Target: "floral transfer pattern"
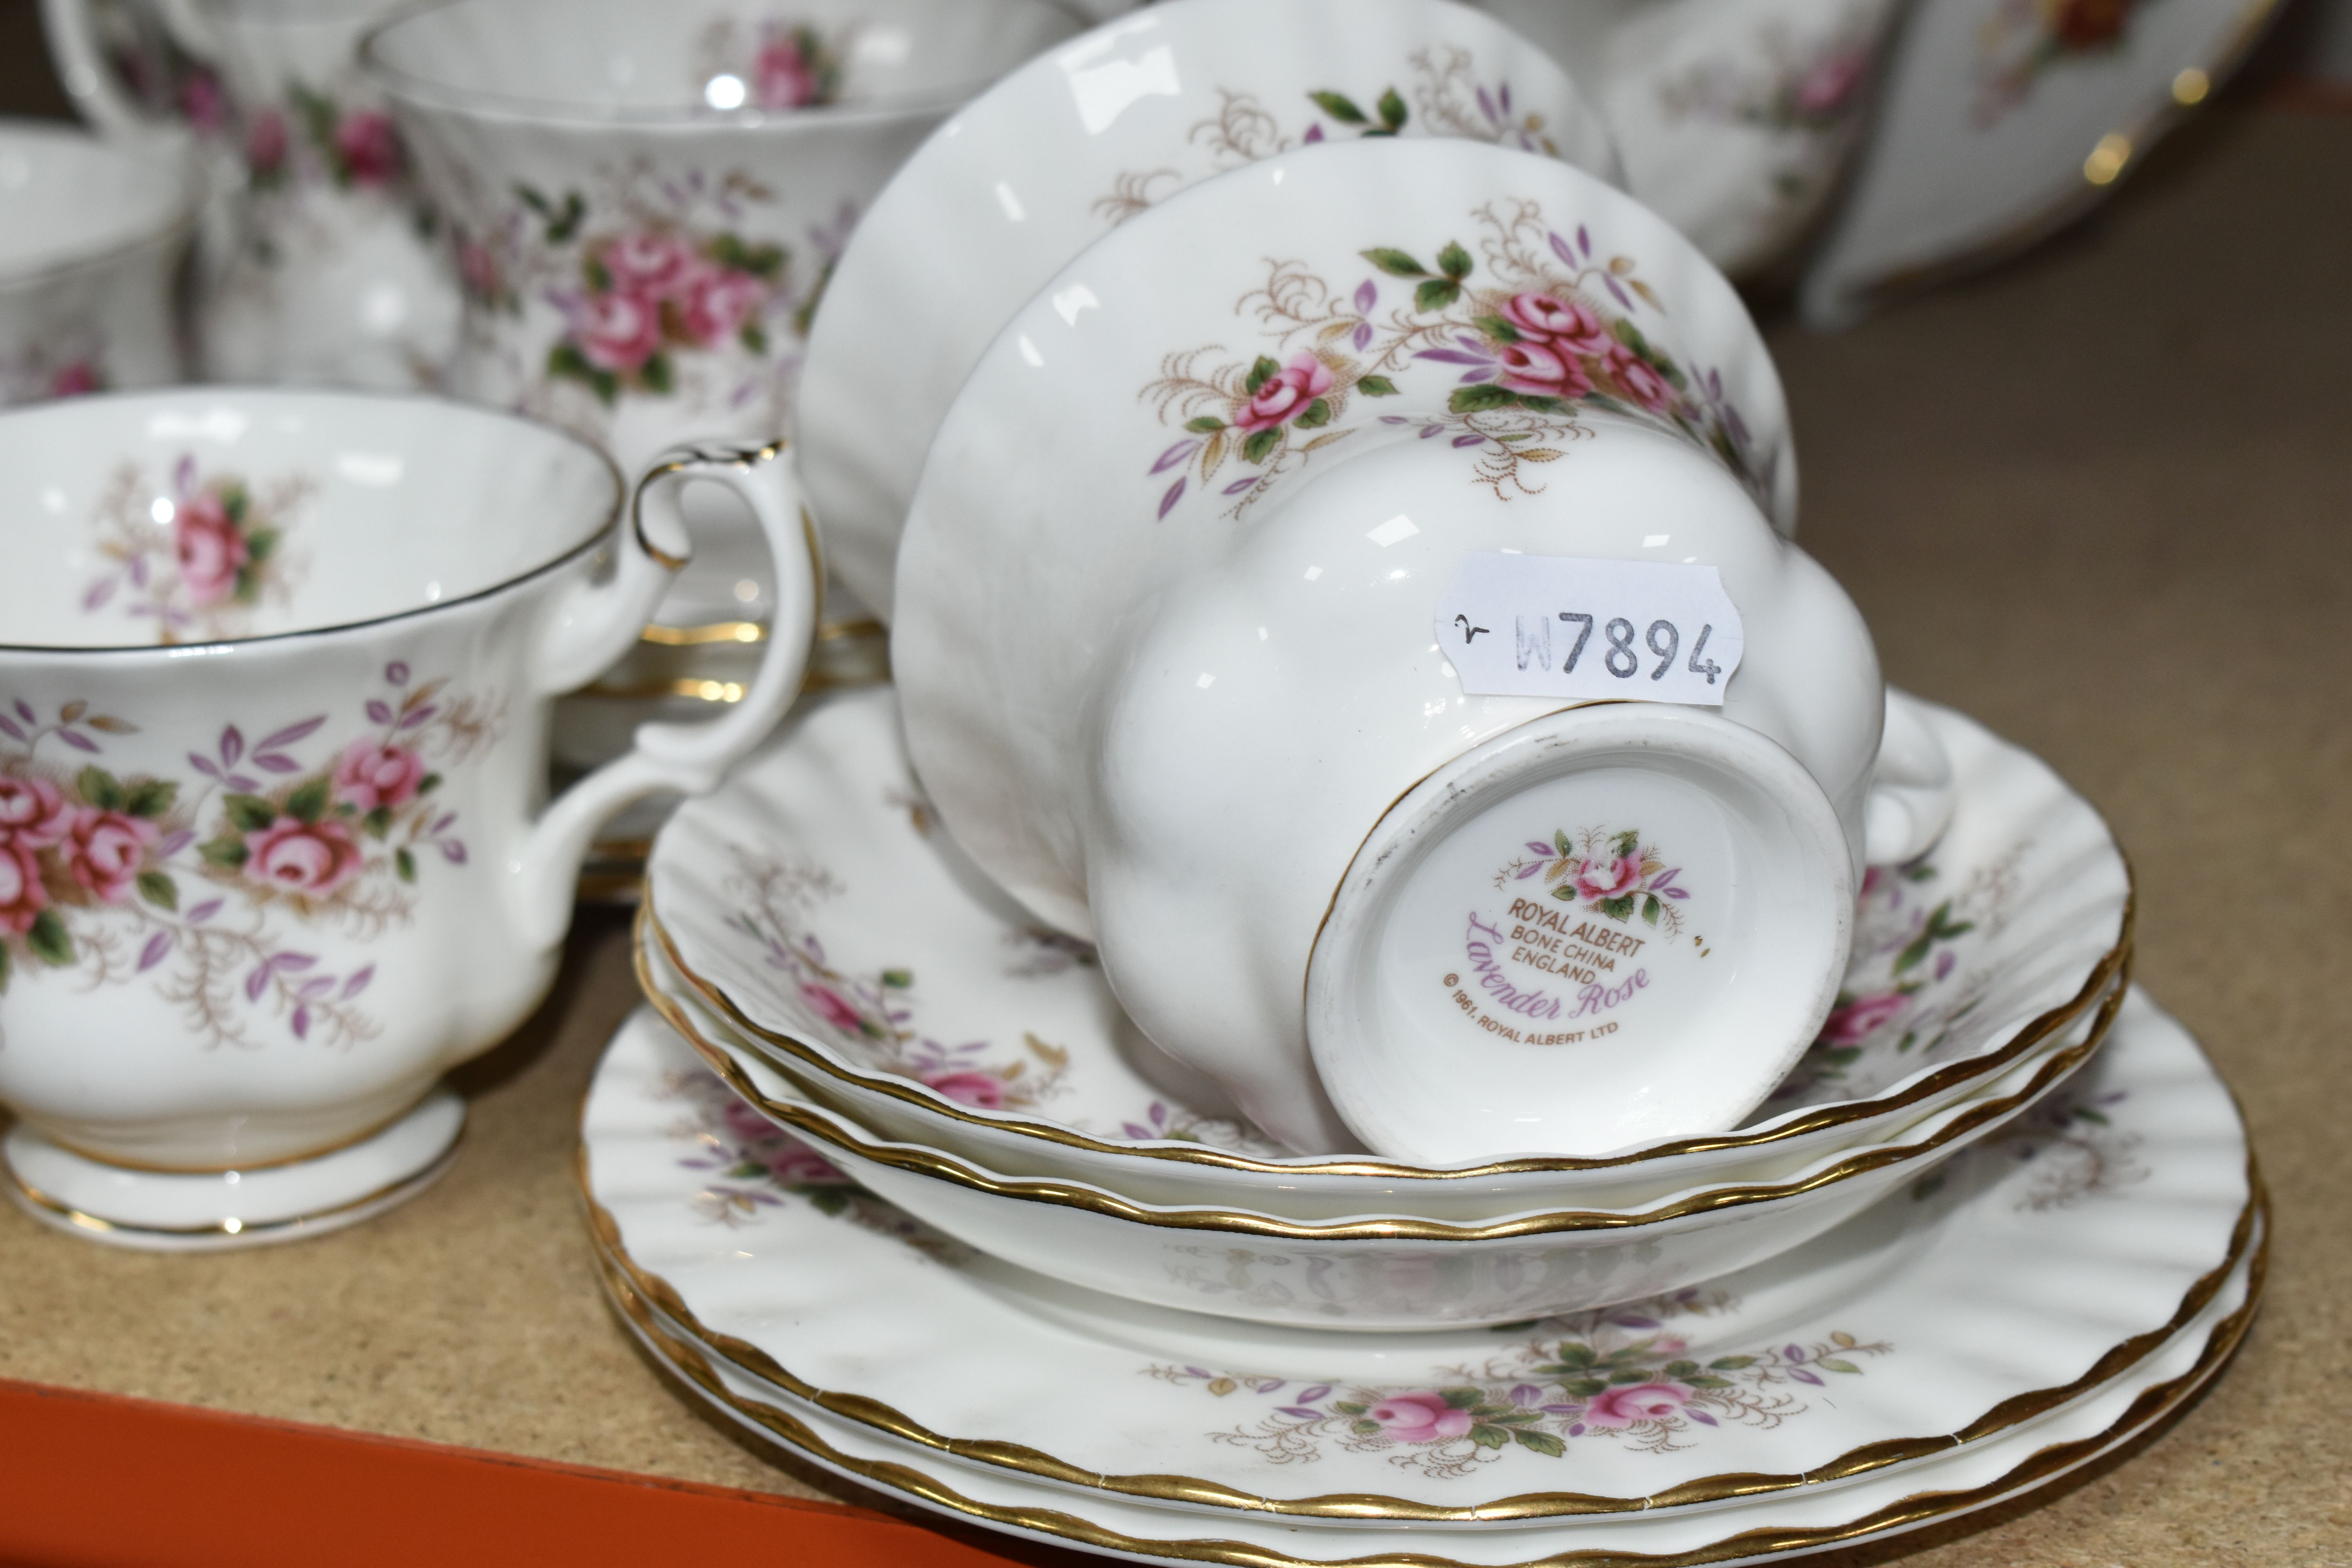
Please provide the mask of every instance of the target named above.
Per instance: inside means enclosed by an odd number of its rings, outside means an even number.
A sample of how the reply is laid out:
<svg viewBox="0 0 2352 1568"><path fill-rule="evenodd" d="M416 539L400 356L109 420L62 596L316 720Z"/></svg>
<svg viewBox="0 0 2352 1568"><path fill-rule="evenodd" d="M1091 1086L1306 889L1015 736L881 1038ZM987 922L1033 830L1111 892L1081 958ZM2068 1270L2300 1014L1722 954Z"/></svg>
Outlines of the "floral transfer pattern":
<svg viewBox="0 0 2352 1568"><path fill-rule="evenodd" d="M1573 837L1556 828L1549 841L1528 840L1527 854L1516 857L1496 874L1495 886L1508 890L1513 885L1540 876L1550 897L1623 924L1637 917L1670 936L1680 933L1683 920L1674 905L1687 900L1691 894L1675 882L1681 868L1668 868L1660 851L1643 843L1638 828L1620 831L1588 826Z"/></svg>
<svg viewBox="0 0 2352 1568"><path fill-rule="evenodd" d="M405 663L385 668L379 690L352 703L366 721L336 746L327 713L313 715L249 741L237 724L225 726L211 752L188 753L189 774L172 779L110 768L108 747L140 726L71 700L47 716L20 698L0 707L0 989L50 973L71 975L89 989L147 980L210 1046L258 1046L264 1024L281 1020L294 1038L349 1046L380 1032L360 1001L375 977L373 963L336 974L299 945L303 930L328 931L359 946L411 918L421 878L462 870L470 858L456 816L436 801L446 773L496 739L500 719L496 701L457 694L445 680L415 681Z"/></svg>
<svg viewBox="0 0 2352 1568"><path fill-rule="evenodd" d="M1439 49L1423 46L1409 56L1411 104L1393 84L1366 100L1331 89L1305 94L1314 111L1303 127L1286 130L1282 116L1253 93L1219 89L1220 110L1187 129L1185 143L1208 154L1208 165L1192 177L1229 170L1280 153L1337 138L1395 136L1414 123L1434 135L1483 142L1559 156L1541 114L1517 108L1508 81L1488 83L1478 79L1470 51L1451 45ZM1092 204L1093 213L1116 224L1133 216L1188 183L1183 171L1164 167L1117 175L1111 192Z"/></svg>
<svg viewBox="0 0 2352 1568"><path fill-rule="evenodd" d="M173 468L167 492L153 485L135 464L123 466L100 501L94 521L101 536L97 551L110 564L85 589L81 607L86 614L113 613L152 626L155 641L165 645L237 635L246 629L250 610L267 599L282 599L287 590L288 563L281 548L286 531L315 486L304 477L289 477L258 497L246 480L233 475L203 475L193 458L184 456Z"/></svg>
<svg viewBox="0 0 2352 1568"><path fill-rule="evenodd" d="M1842 1330L1816 1342L1711 1354L1667 1326L1680 1320L1722 1314L1738 1305L1728 1292L1693 1288L1652 1300L1546 1321L1528 1341L1479 1364L1444 1368L1421 1385L1351 1386L1214 1372L1199 1366L1151 1364L1145 1374L1223 1399L1244 1394L1264 1405L1211 1439L1255 1451L1273 1465L1314 1463L1333 1450L1386 1454L1392 1464L1439 1479L1470 1475L1515 1449L1551 1459L1567 1458L1573 1444L1604 1442L1654 1454L1689 1448L1709 1429L1734 1424L1770 1430L1812 1408L1808 1392L1864 1373L1863 1361L1892 1352L1889 1342L1864 1342Z"/></svg>
<svg viewBox="0 0 2352 1568"><path fill-rule="evenodd" d="M1990 128L2030 98L2039 79L2053 69L2116 55L2145 0L2001 0L1979 31L1976 122L1979 129Z"/></svg>
<svg viewBox="0 0 2352 1568"><path fill-rule="evenodd" d="M391 203L406 209L419 235L432 234L437 222L415 182L407 151L390 112L348 83L322 88L289 80L282 101L239 102L234 106L233 132L255 208L245 226L244 246L253 259L268 266L285 260L274 234L288 220L278 209L307 193L327 190Z"/></svg>
<svg viewBox="0 0 2352 1568"><path fill-rule="evenodd" d="M1370 272L1352 290L1340 289L1299 261L1271 262L1267 280L1235 305L1261 324L1264 350L1241 359L1214 345L1171 353L1140 395L1180 436L1150 467L1163 520L1197 487L1236 518L1317 452L1368 427L1357 407L1391 398L1412 413L1378 414L1372 423L1423 439L1444 438L1473 458L1475 479L1503 498L1540 489L1532 474L1589 433L1577 414L1591 407L1663 426L1714 454L1761 500L1771 490L1739 414L1724 396L1719 374L1685 369L1635 321L1663 317L1664 308L1633 257L1598 248L1587 225L1563 233L1529 200L1476 208L1478 256L1451 238L1432 253L1378 245L1361 251Z"/></svg>
<svg viewBox="0 0 2352 1568"><path fill-rule="evenodd" d="M86 328L59 334L49 341L35 341L11 353L0 353L0 407L87 395L108 390L102 335L94 329Z"/></svg>
<svg viewBox="0 0 2352 1568"><path fill-rule="evenodd" d="M751 25L723 17L709 24L699 39L696 54L696 81L709 107L719 110L744 107L763 110L782 110L833 104L842 96L845 59L855 29L844 29L832 36L805 21L772 17Z"/></svg>
<svg viewBox="0 0 2352 1568"><path fill-rule="evenodd" d="M737 873L728 887L737 904L727 924L758 945L761 962L791 985L803 1010L824 1032L867 1068L919 1082L952 1101L988 1111L1029 1110L1069 1093L1070 1052L1027 1031L1019 1052L1003 1051L985 1039L953 1043L932 1037L916 1025L919 999L915 974L908 968L888 966L868 975L852 975L833 963L821 939L810 928L812 912L842 889L831 873L814 865L781 863L736 848ZM1139 1140L1176 1140L1264 1151L1255 1135L1236 1121L1201 1116L1164 1100L1118 1119L1117 1137ZM1010 936L1014 953L1006 973L1041 978L1094 960L1091 950L1054 933L1022 931Z"/></svg>
<svg viewBox="0 0 2352 1568"><path fill-rule="evenodd" d="M2017 889L2017 867L2030 847L2021 845L1979 868L1962 888L1938 896L1942 875L1929 856L1900 868L1873 867L1866 871L1856 908L1856 931L1843 985L1813 1046L1759 1114L1771 1115L1816 1100L1857 1098L1875 1093L1937 1051L1975 1010L1991 983L1982 965L1964 963L1960 939L1973 935L1980 943L2004 929Z"/></svg>
<svg viewBox="0 0 2352 1568"><path fill-rule="evenodd" d="M542 358L519 370L539 388L523 398L524 409L593 429L625 396L673 399L732 412L764 404L780 419L817 299L856 218L852 211L812 232L802 251L760 236L761 210L777 200L773 188L745 172L669 179L646 165L604 179L593 190L549 192L520 184L509 206L487 231L454 229L458 276L467 306L467 331L495 353L500 319L520 319L533 303L551 309L559 327ZM568 418L562 388L577 388L589 404Z"/></svg>
<svg viewBox="0 0 2352 1568"><path fill-rule="evenodd" d="M2047 1212L2073 1208L2086 1198L2147 1179L2151 1170L2136 1157L2143 1137L2116 1125L2116 1109L2128 1099L2128 1091L2085 1089L2071 1086L2043 1099L1997 1136L1968 1150L1913 1184L1911 1197L1920 1201L1943 1189L1952 1173L1971 1162L2010 1161L2030 1165L2033 1173L2011 1205L2019 1212Z"/></svg>

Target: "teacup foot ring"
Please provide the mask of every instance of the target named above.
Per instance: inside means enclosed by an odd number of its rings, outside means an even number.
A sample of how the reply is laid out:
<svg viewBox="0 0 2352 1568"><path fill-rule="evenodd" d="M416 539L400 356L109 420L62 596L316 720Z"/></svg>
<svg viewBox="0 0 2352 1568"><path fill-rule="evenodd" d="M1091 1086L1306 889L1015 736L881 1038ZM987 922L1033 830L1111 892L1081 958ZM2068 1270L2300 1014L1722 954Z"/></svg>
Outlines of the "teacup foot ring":
<svg viewBox="0 0 2352 1568"><path fill-rule="evenodd" d="M152 1251L216 1251L274 1245L317 1237L373 1218L423 1193L454 1164L467 1114L461 1097L438 1088L406 1114L362 1141L309 1160L242 1172L175 1173L122 1167L64 1148L28 1125L16 1125L0 1144L11 1177L10 1194L30 1216L68 1234L116 1246Z"/></svg>

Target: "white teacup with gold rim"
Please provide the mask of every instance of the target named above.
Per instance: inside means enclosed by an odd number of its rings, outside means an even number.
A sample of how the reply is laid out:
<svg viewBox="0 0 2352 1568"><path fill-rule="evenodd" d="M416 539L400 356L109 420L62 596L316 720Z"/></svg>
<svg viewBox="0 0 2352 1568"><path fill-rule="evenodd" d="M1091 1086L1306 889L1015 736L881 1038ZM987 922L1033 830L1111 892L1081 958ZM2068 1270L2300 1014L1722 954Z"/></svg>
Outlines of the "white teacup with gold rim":
<svg viewBox="0 0 2352 1568"><path fill-rule="evenodd" d="M816 569L788 466L774 450L684 453L656 468L620 524L624 489L603 455L575 438L503 415L420 398L202 389L84 400L0 416L0 526L12 564L0 591L0 1095L20 1119L6 1145L19 1195L43 1216L132 1244L185 1246L296 1235L370 1212L436 1171L463 1116L435 1081L520 1024L551 984L579 861L601 820L651 790L704 791L775 721L796 689L813 621ZM787 622L742 702L712 726L646 728L629 753L542 809L549 706L635 640L683 553L676 495L688 479L716 479L742 496L776 553Z"/></svg>

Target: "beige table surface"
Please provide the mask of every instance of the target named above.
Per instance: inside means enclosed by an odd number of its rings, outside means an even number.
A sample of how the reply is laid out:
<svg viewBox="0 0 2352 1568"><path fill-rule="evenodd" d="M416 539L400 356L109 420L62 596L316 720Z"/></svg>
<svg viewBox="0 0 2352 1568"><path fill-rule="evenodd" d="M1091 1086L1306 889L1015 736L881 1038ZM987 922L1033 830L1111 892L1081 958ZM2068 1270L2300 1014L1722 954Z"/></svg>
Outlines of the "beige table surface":
<svg viewBox="0 0 2352 1568"><path fill-rule="evenodd" d="M1891 679L1974 714L2045 756L2107 812L2138 868L2142 983L2200 1036L2242 1098L2278 1206L2270 1301L2227 1376L2162 1436L2028 1504L1822 1562L1955 1565L2352 1564L2352 1442L2340 1402L2352 1320L2352 1052L2340 1024L2352 909L2352 118L2274 108L2218 110L2164 153L2100 219L2021 264L1834 338L1773 330L1798 418L1806 490L1801 540L1845 581L1871 619ZM57 1235L0 1209L0 1374L782 1492L855 1494L751 1453L689 1412L635 1354L600 1301L569 1169L576 1105L600 1047L633 1001L625 923L604 912L583 919L555 997L519 1038L463 1074L473 1121L455 1172L422 1200L355 1231L286 1248L210 1258L142 1257Z"/></svg>

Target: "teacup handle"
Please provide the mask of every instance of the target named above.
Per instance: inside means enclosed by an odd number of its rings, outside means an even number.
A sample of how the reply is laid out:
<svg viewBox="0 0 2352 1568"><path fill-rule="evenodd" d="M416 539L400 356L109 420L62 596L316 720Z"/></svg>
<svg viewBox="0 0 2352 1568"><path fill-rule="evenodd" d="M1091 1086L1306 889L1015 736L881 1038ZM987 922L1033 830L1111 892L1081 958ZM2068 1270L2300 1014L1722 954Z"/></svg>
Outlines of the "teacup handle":
<svg viewBox="0 0 2352 1568"><path fill-rule="evenodd" d="M1928 850L1949 825L1956 804L1957 786L1951 760L1914 699L1890 687L1886 689L1884 730L1866 805L1864 823L1865 861L1871 865L1903 865Z"/></svg>
<svg viewBox="0 0 2352 1568"><path fill-rule="evenodd" d="M521 915L541 945L552 945L567 926L576 876L598 826L625 806L656 791L705 794L773 729L797 697L814 637L823 576L818 542L805 512L795 467L781 440L762 447L698 446L665 453L636 484L617 543L619 558L610 581L583 584L559 606L543 633L536 670L539 691L550 696L575 689L598 676L634 645L656 610L661 593L692 553L679 509L679 492L692 479L713 479L736 492L749 505L768 543L775 566L776 592L766 650L743 698L720 720L692 723L646 723L636 729L630 751L575 784L543 811L523 850Z"/></svg>
<svg viewBox="0 0 2352 1568"><path fill-rule="evenodd" d="M103 133L128 141L169 142L185 138L184 131L147 112L126 94L98 46L91 0L41 0L43 28L57 59L61 83L79 111Z"/></svg>

